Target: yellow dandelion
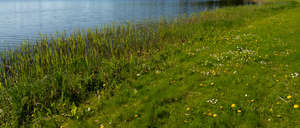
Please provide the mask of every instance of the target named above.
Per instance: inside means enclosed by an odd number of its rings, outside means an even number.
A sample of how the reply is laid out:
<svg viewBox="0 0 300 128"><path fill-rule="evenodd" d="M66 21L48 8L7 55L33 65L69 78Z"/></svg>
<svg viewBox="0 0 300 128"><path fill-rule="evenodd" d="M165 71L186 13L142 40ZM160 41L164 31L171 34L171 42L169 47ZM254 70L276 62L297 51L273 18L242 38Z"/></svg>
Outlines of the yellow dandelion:
<svg viewBox="0 0 300 128"><path fill-rule="evenodd" d="M253 99L249 101L251 102L252 103L256 100Z"/></svg>
<svg viewBox="0 0 300 128"><path fill-rule="evenodd" d="M296 109L300 108L299 107L298 103L297 105L296 103L293 107Z"/></svg>
<svg viewBox="0 0 300 128"><path fill-rule="evenodd" d="M236 107L236 104L232 104L231 107L234 108Z"/></svg>
<svg viewBox="0 0 300 128"><path fill-rule="evenodd" d="M137 116L139 115L135 114L135 118L139 117Z"/></svg>
<svg viewBox="0 0 300 128"><path fill-rule="evenodd" d="M277 115L276 116L276 117L281 118L281 115L279 114Z"/></svg>
<svg viewBox="0 0 300 128"><path fill-rule="evenodd" d="M190 109L190 107L188 107L187 106L186 111L189 111Z"/></svg>
<svg viewBox="0 0 300 128"><path fill-rule="evenodd" d="M200 83L200 86L204 86L204 84Z"/></svg>
<svg viewBox="0 0 300 128"><path fill-rule="evenodd" d="M278 78L276 81L277 82L279 82Z"/></svg>
<svg viewBox="0 0 300 128"><path fill-rule="evenodd" d="M211 114L209 111L208 116L212 116L212 112Z"/></svg>
<svg viewBox="0 0 300 128"><path fill-rule="evenodd" d="M214 84L214 82L211 82L210 85L213 86Z"/></svg>
<svg viewBox="0 0 300 128"><path fill-rule="evenodd" d="M271 112L273 112L273 109L271 108L268 110Z"/></svg>
<svg viewBox="0 0 300 128"><path fill-rule="evenodd" d="M99 128L104 128L104 125L102 123Z"/></svg>
<svg viewBox="0 0 300 128"><path fill-rule="evenodd" d="M217 118L217 114L213 114L214 119L216 116Z"/></svg>
<svg viewBox="0 0 300 128"><path fill-rule="evenodd" d="M239 109L236 111L239 113L243 112Z"/></svg>
<svg viewBox="0 0 300 128"><path fill-rule="evenodd" d="M277 100L276 104L280 104L279 100L278 102Z"/></svg>
<svg viewBox="0 0 300 128"><path fill-rule="evenodd" d="M292 97L293 96L289 95L288 94L287 99L291 99Z"/></svg>

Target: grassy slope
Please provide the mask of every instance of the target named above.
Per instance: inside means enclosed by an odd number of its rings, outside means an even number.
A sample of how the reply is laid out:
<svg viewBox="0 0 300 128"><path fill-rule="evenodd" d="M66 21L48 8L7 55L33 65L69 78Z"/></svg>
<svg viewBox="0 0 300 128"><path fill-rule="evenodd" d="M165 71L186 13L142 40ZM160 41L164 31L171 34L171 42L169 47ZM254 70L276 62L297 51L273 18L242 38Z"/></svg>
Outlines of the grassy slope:
<svg viewBox="0 0 300 128"><path fill-rule="evenodd" d="M299 51L300 47L300 6L277 11L269 9L264 12L259 11L248 11L253 13L245 15L242 20L238 18L231 22L221 21L214 24L209 24L213 29L201 26L194 28L194 35L189 39L188 43L175 43L164 50L153 56L150 60L145 62L144 65L155 65L160 68L146 72L137 73L138 79L129 78L116 89L113 96L103 94L100 96L92 98L78 108L80 112L93 113L89 115L82 117L81 120L71 120L65 123L66 127L86 126L87 127L98 127L102 125L105 127L300 127L300 109L294 109L293 104L300 104L299 85L299 77L293 77L293 73L300 73L300 55ZM256 7L240 7L238 8L227 8L207 15L218 17L218 14L223 14L228 17L235 16L236 11L247 11ZM223 23L229 27L220 27ZM285 98L289 95L293 97L290 99ZM230 25L230 23L238 24L240 25ZM233 103L237 107L231 107ZM103 91L104 94L109 91Z"/></svg>
<svg viewBox="0 0 300 128"><path fill-rule="evenodd" d="M250 6L226 8L194 15L190 17L178 18L175 22L167 24L163 20L155 24L155 31L149 31L153 24L142 24L146 27L130 27L129 31L125 30L123 26L105 29L101 32L79 32L67 39L63 36L51 39L43 38L42 43L31 48L27 46L21 47L24 52L7 52L10 58L8 70L1 66L2 83L0 85L0 127L58 127L62 125L66 127L202 127L294 127L299 125L299 108L294 110L293 105L299 104L299 76L294 73L299 73L299 28L299 12L300 5L295 2L277 2L254 6ZM121 48L115 50L110 42L114 42L114 46ZM49 46L51 50L52 54L48 54ZM113 41L110 34L114 35ZM288 100L287 96L292 96ZM236 107L231 107L233 103Z"/></svg>

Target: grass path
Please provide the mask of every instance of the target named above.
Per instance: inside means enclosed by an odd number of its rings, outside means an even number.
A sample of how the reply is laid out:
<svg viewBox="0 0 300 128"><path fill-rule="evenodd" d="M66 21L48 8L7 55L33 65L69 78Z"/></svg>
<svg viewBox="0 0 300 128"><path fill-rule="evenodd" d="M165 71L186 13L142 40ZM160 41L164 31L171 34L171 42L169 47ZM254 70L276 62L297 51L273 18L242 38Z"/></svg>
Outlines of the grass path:
<svg viewBox="0 0 300 128"><path fill-rule="evenodd" d="M171 45L170 48L155 55L153 60L165 60L159 63L160 68L145 74L137 74L138 79L130 79L120 85L120 88L115 95L107 99L98 97L91 98L86 104L81 106L81 109L91 109L96 113L90 116L84 117L83 121L70 121L65 124L66 127L100 127L184 127L296 127L300 127L300 109L293 106L300 103L300 81L298 75L300 71L300 55L299 51L300 47L300 7L297 7L285 10L277 14L255 20L238 27L234 27L228 31L220 29L215 29L216 33L213 38L205 39L200 38L202 31L196 31L193 37L186 43L179 45Z"/></svg>

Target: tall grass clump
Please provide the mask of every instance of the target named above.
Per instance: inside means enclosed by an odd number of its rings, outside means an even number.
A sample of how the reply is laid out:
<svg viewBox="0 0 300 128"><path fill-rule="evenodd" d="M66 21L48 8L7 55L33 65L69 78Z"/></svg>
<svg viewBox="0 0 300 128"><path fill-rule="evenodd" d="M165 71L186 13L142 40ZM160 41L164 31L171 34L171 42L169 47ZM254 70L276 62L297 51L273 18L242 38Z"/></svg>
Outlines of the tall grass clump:
<svg viewBox="0 0 300 128"><path fill-rule="evenodd" d="M11 123L5 125L16 125L18 126L25 125L29 122L39 122L41 117L46 117L52 115L62 115L68 117L73 117L74 115L68 113L70 109L78 105L89 96L104 88L114 88L114 85L125 79L122 73L131 70L128 65L134 63L134 58L142 56L146 57L163 47L162 42L165 38L169 38L170 31L180 22L162 20L158 22L148 21L142 24L137 24L129 22L125 24L115 24L102 26L98 28L85 30L79 29L68 34L65 32L49 36L41 35L41 39L34 42L34 43L27 41L20 47L14 50L8 49L2 52L0 68L1 80L1 105L6 106L0 109L5 114L1 123ZM7 112L7 108L11 108L11 112Z"/></svg>

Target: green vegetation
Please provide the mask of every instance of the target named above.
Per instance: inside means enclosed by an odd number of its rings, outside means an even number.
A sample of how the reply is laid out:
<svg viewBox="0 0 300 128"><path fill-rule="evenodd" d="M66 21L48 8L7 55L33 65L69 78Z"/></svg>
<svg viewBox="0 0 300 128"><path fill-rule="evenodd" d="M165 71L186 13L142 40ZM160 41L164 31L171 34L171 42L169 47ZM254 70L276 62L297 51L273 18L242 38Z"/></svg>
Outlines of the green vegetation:
<svg viewBox="0 0 300 128"><path fill-rule="evenodd" d="M60 34L50 38L44 37L34 45L25 44L21 48L3 53L1 69L2 83L0 87L0 127L96 127L217 127L300 127L300 85L299 72L300 74L300 53L296 50L300 48L300 3L293 1L283 1L279 2L269 2L262 5L255 5L225 8L170 20L150 21L135 26L134 24L107 26L100 29L73 32L70 37Z"/></svg>

